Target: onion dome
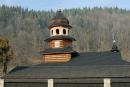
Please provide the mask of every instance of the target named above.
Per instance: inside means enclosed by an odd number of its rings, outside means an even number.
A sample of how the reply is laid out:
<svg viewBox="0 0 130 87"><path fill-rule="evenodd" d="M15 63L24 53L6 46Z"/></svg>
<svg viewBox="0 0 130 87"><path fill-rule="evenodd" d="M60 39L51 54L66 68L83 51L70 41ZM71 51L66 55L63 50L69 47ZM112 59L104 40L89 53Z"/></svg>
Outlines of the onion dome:
<svg viewBox="0 0 130 87"><path fill-rule="evenodd" d="M48 28L51 29L53 27L61 26L71 28L73 27L69 25L69 21L63 14L60 10L58 12L57 10L55 17L54 15L54 19L53 17L49 24Z"/></svg>

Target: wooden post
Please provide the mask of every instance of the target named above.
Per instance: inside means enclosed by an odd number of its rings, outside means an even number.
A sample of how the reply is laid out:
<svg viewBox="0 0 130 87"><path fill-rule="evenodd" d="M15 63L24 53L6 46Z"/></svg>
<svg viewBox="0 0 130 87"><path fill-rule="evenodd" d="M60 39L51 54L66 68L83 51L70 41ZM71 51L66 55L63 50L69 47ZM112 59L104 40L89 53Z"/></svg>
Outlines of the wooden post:
<svg viewBox="0 0 130 87"><path fill-rule="evenodd" d="M111 79L109 78L104 78L104 87L111 87Z"/></svg>
<svg viewBox="0 0 130 87"><path fill-rule="evenodd" d="M0 87L4 87L4 79L0 79Z"/></svg>
<svg viewBox="0 0 130 87"><path fill-rule="evenodd" d="M48 87L54 87L54 83L53 79L48 79Z"/></svg>

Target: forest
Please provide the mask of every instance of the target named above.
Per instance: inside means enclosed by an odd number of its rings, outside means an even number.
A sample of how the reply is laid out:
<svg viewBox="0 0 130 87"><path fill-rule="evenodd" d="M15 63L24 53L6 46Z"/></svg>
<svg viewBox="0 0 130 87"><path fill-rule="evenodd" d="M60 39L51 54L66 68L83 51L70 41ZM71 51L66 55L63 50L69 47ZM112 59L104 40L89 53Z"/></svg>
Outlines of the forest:
<svg viewBox="0 0 130 87"><path fill-rule="evenodd" d="M112 43L113 39L115 39L119 49L121 53L124 60L129 61L130 61L130 11L125 9L120 9L116 7L114 8L106 8L96 7L92 8L84 7L86 8L82 8L64 9L63 11L64 15L68 18L73 28L72 28L70 33L72 37L73 37L77 40L73 43L73 49L79 52L88 52L92 51L96 52L105 51L110 51L112 47ZM44 38L45 39L50 36L49 35L48 23L50 19L54 16L56 11L51 10L49 11L39 11L24 9L20 7L10 7L3 5L4 6L0 6L0 37L3 37L8 38L10 46L12 49L14 54L14 58L10 61L9 66L12 67L18 65L28 65L37 64L43 61L39 52L44 49L47 48L47 43L44 42Z"/></svg>

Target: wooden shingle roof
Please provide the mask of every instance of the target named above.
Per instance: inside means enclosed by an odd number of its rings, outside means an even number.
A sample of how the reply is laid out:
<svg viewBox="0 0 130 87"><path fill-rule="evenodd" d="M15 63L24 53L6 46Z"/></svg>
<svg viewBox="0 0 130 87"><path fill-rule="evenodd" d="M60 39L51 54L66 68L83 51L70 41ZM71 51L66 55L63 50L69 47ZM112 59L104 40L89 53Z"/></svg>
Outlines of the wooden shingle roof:
<svg viewBox="0 0 130 87"><path fill-rule="evenodd" d="M75 39L67 35L55 35L57 36L52 36L47 38L47 39L44 40L46 41L55 40L59 40L63 39L67 40L66 39L68 40L75 41Z"/></svg>
<svg viewBox="0 0 130 87"><path fill-rule="evenodd" d="M64 15L61 11L57 11L55 17L54 15L54 19L53 17L52 20L50 22L48 27L49 29L53 27L60 26L71 28L73 27L69 25L69 21Z"/></svg>
<svg viewBox="0 0 130 87"><path fill-rule="evenodd" d="M47 54L60 53L75 53L75 51L71 48L73 47L66 47L62 48L52 48L44 49L46 50L39 52L42 54Z"/></svg>
<svg viewBox="0 0 130 87"><path fill-rule="evenodd" d="M19 79L23 78L22 79L26 78L27 79L38 78L42 79L51 78L80 78L97 77L130 77L130 63L125 61L121 59L121 54L119 52L115 53L109 52L89 52L87 53L79 53L72 55L72 57L71 61L63 63L44 63L37 65L29 67L17 67L15 68L5 76L6 79L10 79L15 78Z"/></svg>

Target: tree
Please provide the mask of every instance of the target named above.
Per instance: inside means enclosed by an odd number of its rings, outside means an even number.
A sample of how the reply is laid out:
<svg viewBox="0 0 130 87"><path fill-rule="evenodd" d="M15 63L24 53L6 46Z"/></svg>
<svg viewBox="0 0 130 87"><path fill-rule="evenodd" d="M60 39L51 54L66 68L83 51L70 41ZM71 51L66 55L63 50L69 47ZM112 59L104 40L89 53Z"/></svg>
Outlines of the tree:
<svg viewBox="0 0 130 87"><path fill-rule="evenodd" d="M7 64L13 57L13 52L10 46L9 47L9 42L7 38L0 37L0 63L3 67L3 74L6 74L7 70Z"/></svg>
<svg viewBox="0 0 130 87"><path fill-rule="evenodd" d="M63 10L64 15L69 19L70 24L73 28L70 32L71 36L75 38L77 40L74 44L74 49L77 51L83 52L94 51L107 51L111 50L112 42L112 37L114 33L114 35L118 46L121 51L123 57L126 60L130 61L130 47L129 45L130 41L129 36L130 38L130 11L125 9L113 8L101 8L94 7L96 8L85 8L81 9L79 8L67 9ZM39 59L40 63L42 59L40 60L37 55L39 51L44 49L47 47L47 43L44 42L44 38L45 39L50 36L49 35L49 31L47 28L48 23L50 19L54 17L55 13L56 12L52 10L50 11L39 11L24 9L20 7L10 7L3 5L4 6L0 6L0 36L4 36L10 39L10 46L16 50L13 50L15 54L15 59L8 63L12 64L9 66L23 65L38 64L39 62L35 61Z"/></svg>

